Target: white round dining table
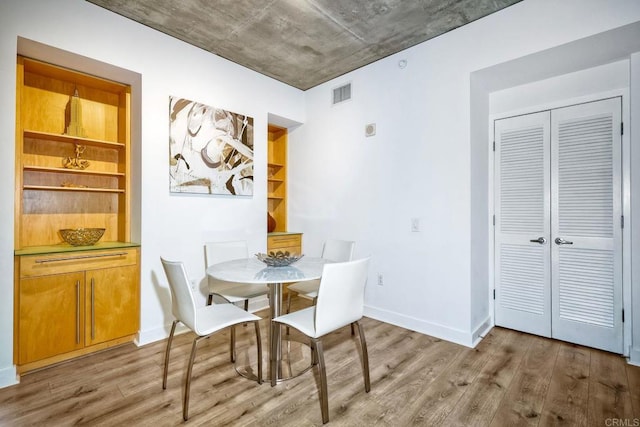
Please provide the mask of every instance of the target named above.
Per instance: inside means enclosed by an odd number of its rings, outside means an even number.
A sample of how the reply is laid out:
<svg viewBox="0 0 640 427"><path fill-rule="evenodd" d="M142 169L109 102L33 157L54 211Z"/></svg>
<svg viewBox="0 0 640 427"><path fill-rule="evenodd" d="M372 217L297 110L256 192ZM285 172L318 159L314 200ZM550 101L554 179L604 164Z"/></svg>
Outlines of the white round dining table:
<svg viewBox="0 0 640 427"><path fill-rule="evenodd" d="M227 282L258 284L269 284L270 320L281 315L282 304L283 284L321 279L323 267L328 261L322 258L305 256L291 265L283 267L270 267L255 258L238 259L211 265L206 270L207 275L213 278ZM276 354L269 353L269 360L275 357L277 361L278 373L269 373L270 377L275 374L278 381L296 376L305 371L311 366L310 364L301 372L287 376L283 375L281 342L278 344ZM291 338L286 335L284 339ZM271 333L268 340L271 341Z"/></svg>

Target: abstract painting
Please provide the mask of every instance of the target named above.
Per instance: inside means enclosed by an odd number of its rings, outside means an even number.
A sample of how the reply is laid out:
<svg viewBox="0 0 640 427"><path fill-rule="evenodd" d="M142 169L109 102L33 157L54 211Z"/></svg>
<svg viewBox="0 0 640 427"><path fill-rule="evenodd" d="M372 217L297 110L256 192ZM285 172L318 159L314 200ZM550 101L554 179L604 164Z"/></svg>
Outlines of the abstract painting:
<svg viewBox="0 0 640 427"><path fill-rule="evenodd" d="M170 128L169 154L170 170L170 192L193 193L253 196L253 118L189 100L170 96L169 100Z"/></svg>

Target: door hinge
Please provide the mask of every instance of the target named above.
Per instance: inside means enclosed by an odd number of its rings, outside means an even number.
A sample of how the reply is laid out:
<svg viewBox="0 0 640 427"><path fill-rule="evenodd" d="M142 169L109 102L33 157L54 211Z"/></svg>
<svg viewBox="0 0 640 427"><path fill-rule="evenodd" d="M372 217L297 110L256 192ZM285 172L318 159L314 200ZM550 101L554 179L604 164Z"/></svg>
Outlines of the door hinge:
<svg viewBox="0 0 640 427"><path fill-rule="evenodd" d="M624 309L622 309L622 321L624 324L625 320L625 316Z"/></svg>
<svg viewBox="0 0 640 427"><path fill-rule="evenodd" d="M493 144L493 150L495 153L496 149L496 144L494 139Z"/></svg>
<svg viewBox="0 0 640 427"><path fill-rule="evenodd" d="M620 129L621 135L625 134L624 133L624 127L623 122L621 122Z"/></svg>
<svg viewBox="0 0 640 427"><path fill-rule="evenodd" d="M493 289L493 298L495 301L496 297L496 291L497 290Z"/></svg>
<svg viewBox="0 0 640 427"><path fill-rule="evenodd" d="M621 215L621 228L624 228L624 215Z"/></svg>
<svg viewBox="0 0 640 427"><path fill-rule="evenodd" d="M493 225L494 227L496 223L496 218L494 214L493 217L493 221L492 219Z"/></svg>

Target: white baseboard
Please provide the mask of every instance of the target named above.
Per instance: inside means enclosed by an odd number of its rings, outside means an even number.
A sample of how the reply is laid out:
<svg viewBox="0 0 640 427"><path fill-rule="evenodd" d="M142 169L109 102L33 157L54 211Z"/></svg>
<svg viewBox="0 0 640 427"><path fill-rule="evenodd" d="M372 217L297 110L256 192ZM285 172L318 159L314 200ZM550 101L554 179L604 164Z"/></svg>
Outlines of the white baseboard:
<svg viewBox="0 0 640 427"><path fill-rule="evenodd" d="M0 370L0 388L2 388L18 384L19 383L17 373L15 366L10 366Z"/></svg>
<svg viewBox="0 0 640 427"><path fill-rule="evenodd" d="M478 345L478 344L488 332L492 329L494 325L493 326L492 320L489 315L479 326L475 328L472 334L472 347L476 348L474 347Z"/></svg>
<svg viewBox="0 0 640 427"><path fill-rule="evenodd" d="M364 314L368 317L418 332L438 338L449 341L468 347L474 347L473 338L474 334L469 331L465 331L429 322L394 312L370 306L365 306Z"/></svg>
<svg viewBox="0 0 640 427"><path fill-rule="evenodd" d="M142 346L168 338L171 328L171 324L161 327L152 329L144 331L140 331L134 343L138 346ZM175 335L178 335L190 331L187 327L182 324L177 324Z"/></svg>
<svg viewBox="0 0 640 427"><path fill-rule="evenodd" d="M628 363L635 366L640 366L640 348L636 347L632 347L630 350L629 359L628 358Z"/></svg>

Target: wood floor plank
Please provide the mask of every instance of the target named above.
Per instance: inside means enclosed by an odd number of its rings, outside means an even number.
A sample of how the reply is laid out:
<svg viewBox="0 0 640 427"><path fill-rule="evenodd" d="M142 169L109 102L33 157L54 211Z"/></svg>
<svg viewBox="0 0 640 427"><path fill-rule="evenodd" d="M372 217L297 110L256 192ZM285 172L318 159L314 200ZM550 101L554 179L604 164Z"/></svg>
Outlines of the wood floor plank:
<svg viewBox="0 0 640 427"><path fill-rule="evenodd" d="M475 349L471 349L462 347L457 356L447 368L434 382L431 386L421 391L418 397L411 401L410 406L403 416L399 421L400 425L442 425L447 417L458 404L461 397L474 382L481 371L498 348L504 336L500 331L494 329L481 341Z"/></svg>
<svg viewBox="0 0 640 427"><path fill-rule="evenodd" d="M490 424L503 397L515 376L531 342L531 337L522 334L514 331L505 331L505 336L502 345L489 361L482 369L476 381L468 387L455 409L445 420L445 425L456 426L485 426Z"/></svg>
<svg viewBox="0 0 640 427"><path fill-rule="evenodd" d="M560 343L560 347L552 373L551 380L540 419L539 426L587 426L587 408L588 402L591 353L589 349L567 343Z"/></svg>
<svg viewBox="0 0 640 427"><path fill-rule="evenodd" d="M558 341L548 339L540 337L531 337L531 343L525 356L499 407L494 416L491 425L492 427L525 426L537 426L539 421L560 345Z"/></svg>
<svg viewBox="0 0 640 427"><path fill-rule="evenodd" d="M625 361L617 355L598 350L591 350L591 356L589 386L588 421L589 425L606 425L616 419L634 419L630 395L628 386Z"/></svg>
<svg viewBox="0 0 640 427"><path fill-rule="evenodd" d="M635 366L627 364L626 368L627 376L631 398L634 416L640 418L640 366Z"/></svg>
<svg viewBox="0 0 640 427"><path fill-rule="evenodd" d="M460 350L460 346L446 341L430 339L426 341L426 348L411 352L409 347L396 347L394 351L407 354L409 363L401 370L405 372L411 372L411 375L395 375L387 376L384 381L377 381L369 394L372 400L366 399L361 399L353 404L345 403L341 405L344 414L350 414L349 419L360 419L366 425L386 425L393 426L402 425L402 420L406 413L413 410L411 405L423 391L428 388L455 359Z"/></svg>
<svg viewBox="0 0 640 427"><path fill-rule="evenodd" d="M539 425L602 425L605 416L621 420L639 419L637 390L640 383L640 368L627 365L622 357L559 342L555 365L550 365L554 350L554 341L495 327L474 350L365 317L363 321L369 350L372 392L364 393L358 338L351 335L348 327L327 338L325 354L329 387L330 426L387 426L400 427L414 425L439 426L459 425L477 427L500 425L499 420L521 420L510 416L528 407L538 411L540 396L545 395ZM168 388L161 390L165 340L140 347L125 345L24 375L18 385L0 389L0 426L146 426L159 427L183 425L182 414L183 387L193 334L183 334L175 337L169 369ZM261 385L237 375L228 355L229 333L225 331L200 343L194 369L188 426L248 426L293 427L321 425L317 370L312 371L272 387L267 382ZM240 330L238 345L239 352L256 351L250 334ZM261 324L266 347L267 323L266 318ZM546 394L541 386L546 380L548 384Z"/></svg>

